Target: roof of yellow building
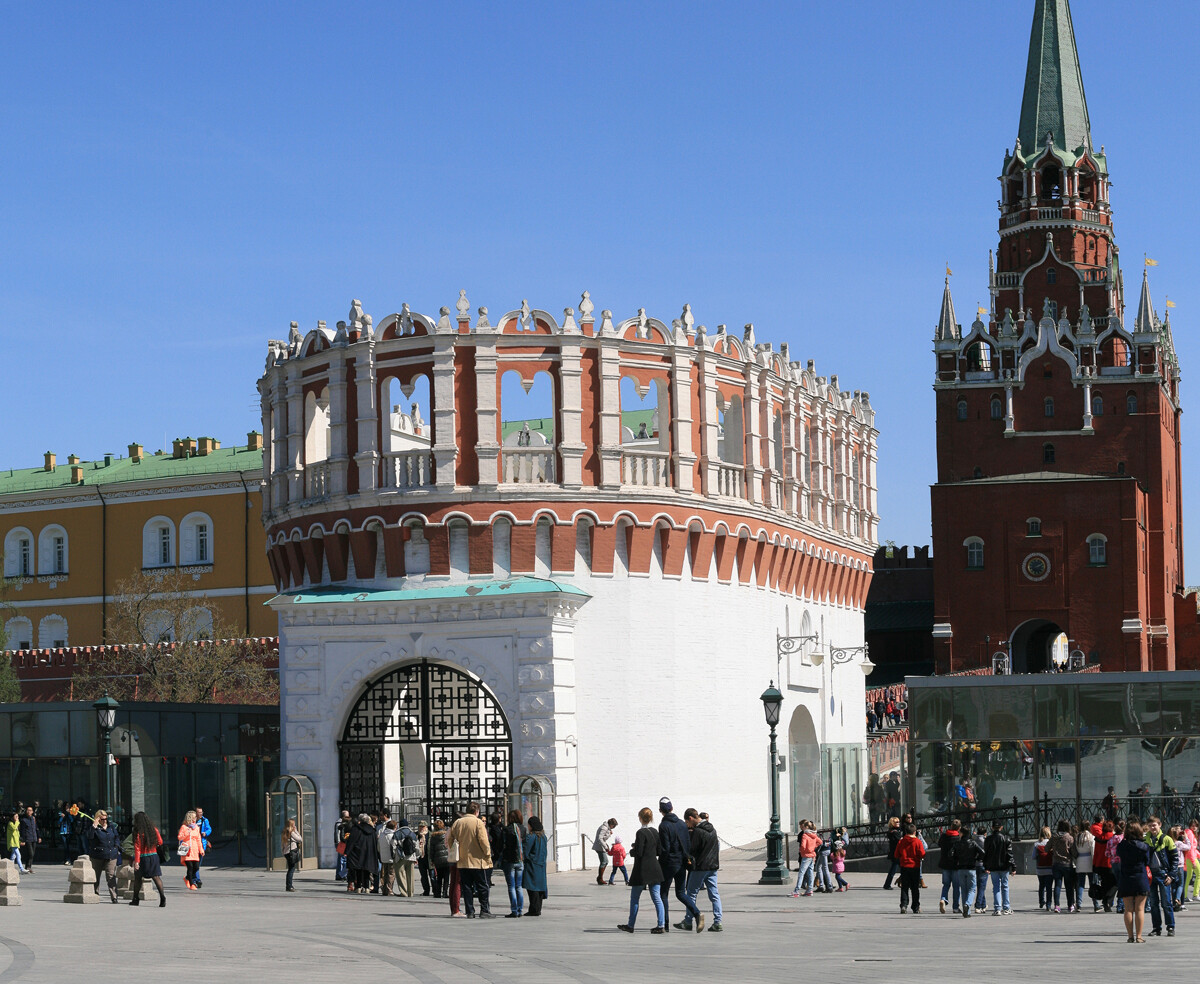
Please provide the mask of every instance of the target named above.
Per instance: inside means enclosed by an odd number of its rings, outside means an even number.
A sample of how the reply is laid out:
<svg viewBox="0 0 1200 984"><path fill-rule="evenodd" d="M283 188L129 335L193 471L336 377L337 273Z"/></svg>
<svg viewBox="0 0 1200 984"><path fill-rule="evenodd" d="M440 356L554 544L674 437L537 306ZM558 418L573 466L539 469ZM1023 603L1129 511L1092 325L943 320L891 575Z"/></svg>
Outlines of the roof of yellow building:
<svg viewBox="0 0 1200 984"><path fill-rule="evenodd" d="M0 495L15 493L127 482L139 482L227 473L250 472L262 473L262 450L242 446L225 448L186 458L174 458L170 453L146 454L136 462L132 458L112 456L108 464L103 460L78 462L82 472L82 482L71 482L72 465L59 463L50 472L41 467L0 471Z"/></svg>

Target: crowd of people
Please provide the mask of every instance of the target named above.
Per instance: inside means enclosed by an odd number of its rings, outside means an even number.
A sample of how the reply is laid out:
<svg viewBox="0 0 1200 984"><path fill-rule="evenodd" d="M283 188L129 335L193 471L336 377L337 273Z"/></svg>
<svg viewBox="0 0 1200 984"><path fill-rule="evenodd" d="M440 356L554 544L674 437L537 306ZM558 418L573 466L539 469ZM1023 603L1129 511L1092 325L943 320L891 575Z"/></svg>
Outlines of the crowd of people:
<svg viewBox="0 0 1200 984"><path fill-rule="evenodd" d="M413 828L405 818L392 818L387 810L354 818L345 810L336 826L337 867L335 877L346 882L348 893L413 896L415 892L414 872L419 875L422 895L447 900L451 917L494 918L490 903L495 870L498 866L505 880L510 910L504 918L540 917L547 892L548 845L542 821L534 815L525 820L519 811L512 809L504 819L497 810L486 821L481 817L479 803L469 803L465 812L448 823L436 818L431 826L422 820ZM292 890L293 862L289 859L288 890ZM283 849L296 842L285 830Z"/></svg>
<svg viewBox="0 0 1200 984"><path fill-rule="evenodd" d="M867 692L865 709L868 734L904 726L907 722L907 713L906 688L900 685L892 687L878 688Z"/></svg>
<svg viewBox="0 0 1200 984"><path fill-rule="evenodd" d="M618 869L630 891L628 919L616 927L623 932L634 933L643 892L648 893L655 909L656 923L650 932L657 935L668 933L672 927L687 932L705 930L705 918L697 903L700 890L704 889L712 909L712 919L708 932L723 932L722 911L718 885L720 841L708 815L693 808L686 809L681 820L668 797L659 800L659 823L654 827L654 812L647 806L638 812L639 827L628 850L616 832L618 820L612 817L599 826L592 846L598 858L597 885L613 886ZM673 925L670 920L670 895L672 891L684 910L681 920ZM634 860L632 873L626 872L626 855ZM606 882L605 875L611 859L613 871Z"/></svg>

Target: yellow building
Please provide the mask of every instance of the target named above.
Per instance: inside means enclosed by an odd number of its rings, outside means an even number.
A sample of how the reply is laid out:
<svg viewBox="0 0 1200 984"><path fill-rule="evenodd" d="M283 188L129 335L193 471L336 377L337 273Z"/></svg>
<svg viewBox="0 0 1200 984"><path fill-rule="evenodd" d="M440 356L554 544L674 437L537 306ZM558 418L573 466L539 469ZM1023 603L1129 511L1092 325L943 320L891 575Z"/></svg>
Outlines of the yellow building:
<svg viewBox="0 0 1200 984"><path fill-rule="evenodd" d="M177 439L171 451L146 455L141 445L129 445L127 456L105 455L103 460L84 462L72 454L63 465L48 451L42 468L0 471L0 538L7 589L5 623L9 648L58 648L101 644L106 641L104 629L115 585L142 570L177 570L192 577L195 597L208 599L202 606L236 634L257 638L277 634L275 613L262 605L274 593L261 521L262 436L255 432L248 435L248 445L223 449L213 438ZM175 626L162 626L162 637L173 638Z"/></svg>

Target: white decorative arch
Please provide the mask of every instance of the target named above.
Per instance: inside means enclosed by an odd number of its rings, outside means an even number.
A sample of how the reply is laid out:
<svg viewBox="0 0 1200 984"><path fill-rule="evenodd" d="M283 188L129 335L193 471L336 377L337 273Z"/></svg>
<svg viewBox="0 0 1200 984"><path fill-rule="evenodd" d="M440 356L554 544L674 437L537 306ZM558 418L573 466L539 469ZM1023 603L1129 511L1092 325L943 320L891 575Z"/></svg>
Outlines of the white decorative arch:
<svg viewBox="0 0 1200 984"><path fill-rule="evenodd" d="M38 543L37 572L44 575L67 574L69 570L68 535L62 525L52 524L43 528L39 534Z"/></svg>
<svg viewBox="0 0 1200 984"><path fill-rule="evenodd" d="M177 555L176 551L175 524L169 517L159 515L152 518L145 523L143 530L143 568L158 568L175 566Z"/></svg>
<svg viewBox="0 0 1200 984"><path fill-rule="evenodd" d="M33 533L26 527L16 527L6 533L4 543L4 576L9 577L32 576L35 572L35 550Z"/></svg>
<svg viewBox="0 0 1200 984"><path fill-rule="evenodd" d="M1098 566L1107 564L1107 545L1108 539L1103 533L1091 533L1086 539L1089 553L1089 564Z"/></svg>
<svg viewBox="0 0 1200 984"><path fill-rule="evenodd" d="M185 611L181 617L178 631L179 639L187 641L194 641L202 639L212 639L214 635L214 623L212 611L205 607L195 607Z"/></svg>
<svg viewBox="0 0 1200 984"><path fill-rule="evenodd" d="M31 620L24 616L17 616L10 619L5 623L6 650L33 649L33 630Z"/></svg>
<svg viewBox="0 0 1200 984"><path fill-rule="evenodd" d="M56 649L65 648L69 645L68 626L66 618L60 615L52 614L44 617L40 620L38 630L38 649Z"/></svg>
<svg viewBox="0 0 1200 984"><path fill-rule="evenodd" d="M180 564L185 565L204 565L214 563L214 552L215 530L212 520L205 512L191 512L180 522Z"/></svg>

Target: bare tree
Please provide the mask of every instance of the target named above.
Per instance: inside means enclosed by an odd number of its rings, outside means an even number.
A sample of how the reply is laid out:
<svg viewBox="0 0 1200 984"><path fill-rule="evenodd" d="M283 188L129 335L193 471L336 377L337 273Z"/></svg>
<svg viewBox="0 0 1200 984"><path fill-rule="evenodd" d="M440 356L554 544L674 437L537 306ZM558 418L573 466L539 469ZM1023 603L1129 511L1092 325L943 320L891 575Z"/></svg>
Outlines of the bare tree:
<svg viewBox="0 0 1200 984"><path fill-rule="evenodd" d="M7 656L8 644L6 622L14 610L8 601L9 581L0 577L0 703L9 703L20 702L22 698L19 679L11 664L11 657ZM0 565L4 555L0 554Z"/></svg>
<svg viewBox="0 0 1200 984"><path fill-rule="evenodd" d="M198 703L209 702L266 704L279 702L278 674L267 665L268 655L250 641L240 639L221 621L218 609L205 597L189 594L195 585L190 576L173 571L163 572L147 571L134 575L116 585L107 621L107 635L110 645L79 660L71 683L75 700L95 699L106 692L117 699Z"/></svg>

